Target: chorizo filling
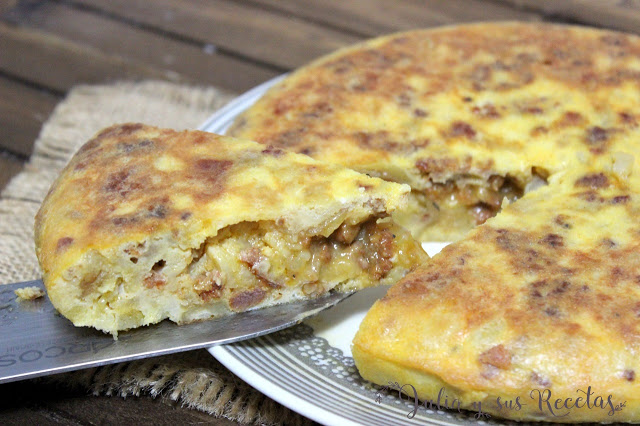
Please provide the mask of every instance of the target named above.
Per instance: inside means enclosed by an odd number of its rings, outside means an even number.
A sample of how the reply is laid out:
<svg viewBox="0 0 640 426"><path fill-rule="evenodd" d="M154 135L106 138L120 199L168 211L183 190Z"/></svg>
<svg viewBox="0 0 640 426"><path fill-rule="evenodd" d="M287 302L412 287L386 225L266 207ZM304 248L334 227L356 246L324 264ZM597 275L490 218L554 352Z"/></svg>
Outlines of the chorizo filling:
<svg viewBox="0 0 640 426"><path fill-rule="evenodd" d="M429 186L422 190L414 189L411 194L409 207L403 211L394 213L394 220L402 226L412 230L415 238L422 241L454 241L460 238L473 227L480 225L499 212L505 199L510 202L516 201L526 193L540 186L545 185L548 171L533 166L530 176L524 178L509 176L491 175L487 178L466 174L457 175L442 182L434 182L429 178Z"/></svg>
<svg viewBox="0 0 640 426"><path fill-rule="evenodd" d="M297 236L283 232L272 222L242 223L225 228L215 237L209 238L194 259L187 272L195 283L194 288L204 303L216 299L225 299L233 311L241 311L260 305L264 301L281 301L318 296L334 288L344 291L398 279L401 275L391 274L392 269L396 267L402 276L425 255L418 243L412 240L407 232L388 220L373 218L357 224L342 223L330 236L314 235ZM402 256L397 255L400 249L404 252Z"/></svg>
<svg viewBox="0 0 640 426"><path fill-rule="evenodd" d="M106 310L110 329L121 330L170 318L173 322L186 323L271 305L319 296L333 289L346 292L380 284L392 284L427 259L427 255L410 234L387 218L335 218L332 223L305 233L293 233L273 221L244 222L223 228L214 236L208 237L195 248L181 246L171 234L124 245L116 249L117 253L106 257L95 251L89 252L82 263L68 269L63 276L64 281L81 293L78 297L90 304Z"/></svg>
<svg viewBox="0 0 640 426"><path fill-rule="evenodd" d="M511 202L516 200L524 194L524 185L511 176L492 175L485 181L471 177L463 176L448 180L443 183L435 183L425 190L425 196L437 204L438 208L454 208L458 206L464 207L475 225L479 225L497 214L505 198Z"/></svg>

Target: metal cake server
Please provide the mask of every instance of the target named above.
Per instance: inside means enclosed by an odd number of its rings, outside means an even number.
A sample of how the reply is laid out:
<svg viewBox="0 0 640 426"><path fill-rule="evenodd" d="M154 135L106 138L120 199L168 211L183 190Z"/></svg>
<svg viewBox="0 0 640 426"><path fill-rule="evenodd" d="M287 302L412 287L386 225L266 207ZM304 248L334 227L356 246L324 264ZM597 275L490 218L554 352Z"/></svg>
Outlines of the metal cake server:
<svg viewBox="0 0 640 426"><path fill-rule="evenodd" d="M280 305L219 318L180 326L165 320L159 324L119 333L118 340L95 329L73 326L71 322L57 313L47 296L34 300L19 300L13 291L18 288L36 286L45 289L41 280L0 286L0 383L9 382L114 363L162 355L248 339L286 328L322 311L349 297L353 293L331 293L323 298Z"/></svg>

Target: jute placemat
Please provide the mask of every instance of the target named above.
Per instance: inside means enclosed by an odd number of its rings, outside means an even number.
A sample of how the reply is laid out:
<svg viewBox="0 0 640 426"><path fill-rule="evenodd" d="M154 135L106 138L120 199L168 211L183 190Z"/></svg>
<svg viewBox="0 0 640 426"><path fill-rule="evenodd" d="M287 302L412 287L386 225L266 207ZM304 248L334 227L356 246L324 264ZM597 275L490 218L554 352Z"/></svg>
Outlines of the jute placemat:
<svg viewBox="0 0 640 426"><path fill-rule="evenodd" d="M0 284L36 279L40 276L34 252L33 237L33 220L39 206L53 180L79 146L101 129L114 123L135 121L176 129L196 128L217 109L232 99L233 95L214 88L190 87L163 82L143 82L93 86L77 86L56 108L42 130L35 144L34 153L24 171L13 179L0 195ZM144 393L177 401L186 406L247 424L277 424L294 425L311 424L307 419L267 398L228 371L207 352L202 350L91 369L42 379L83 387L93 394L131 396Z"/></svg>

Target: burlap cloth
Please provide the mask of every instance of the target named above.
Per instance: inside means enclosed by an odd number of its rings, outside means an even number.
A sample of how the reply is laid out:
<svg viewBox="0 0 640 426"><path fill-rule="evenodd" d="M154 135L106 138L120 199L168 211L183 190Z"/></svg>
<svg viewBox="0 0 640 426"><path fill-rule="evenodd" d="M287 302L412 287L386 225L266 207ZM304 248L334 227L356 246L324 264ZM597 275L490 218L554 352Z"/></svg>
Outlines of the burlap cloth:
<svg viewBox="0 0 640 426"><path fill-rule="evenodd" d="M177 129L196 128L217 109L232 99L233 95L214 88L189 87L163 82L142 82L95 86L77 86L56 108L44 126L35 144L34 152L24 171L15 177L0 195L0 284L36 279L40 276L34 252L33 235L34 216L52 181L78 147L99 130L114 123L136 121ZM131 396L146 393L155 397L169 398L185 406L247 424L310 424L307 419L269 399L236 377L204 350L190 352L91 369L49 377L44 380L81 386L96 395L110 395Z"/></svg>

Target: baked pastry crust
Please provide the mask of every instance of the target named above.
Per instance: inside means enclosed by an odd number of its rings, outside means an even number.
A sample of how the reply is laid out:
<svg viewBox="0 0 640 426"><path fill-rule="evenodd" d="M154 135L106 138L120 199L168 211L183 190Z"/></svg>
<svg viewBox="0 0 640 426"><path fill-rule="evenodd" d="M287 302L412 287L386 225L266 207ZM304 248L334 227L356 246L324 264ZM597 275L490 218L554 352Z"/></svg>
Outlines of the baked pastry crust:
<svg viewBox="0 0 640 426"><path fill-rule="evenodd" d="M379 38L335 52L291 74L237 119L229 134L288 149L342 165L386 180L410 184L412 191L408 207L396 212L394 219L423 241L453 241L497 212L504 197L514 200L566 167L578 150L590 157L599 157L637 139L639 118L640 40L637 36L589 28L538 23L483 23L408 32Z"/></svg>
<svg viewBox="0 0 640 426"><path fill-rule="evenodd" d="M347 291L375 284L396 281L426 256L409 235L384 217L404 202L409 187L384 181L272 147L198 131L175 131L131 123L105 128L79 150L55 182L36 216L35 235L37 253L50 299L59 312L79 326L91 326L110 333L158 322L165 318L183 323L322 294L332 289Z"/></svg>
<svg viewBox="0 0 640 426"><path fill-rule="evenodd" d="M382 385L394 382L413 385L421 399L436 401L439 393L461 402L461 408L477 412L479 402L483 412L508 419L562 422L640 422L640 320L640 229L637 218L640 207L638 163L621 168L605 156L594 164L575 164L572 169L550 176L549 185L529 193L471 232L462 240L452 244L394 286L368 312L354 340L352 350L356 365L364 378ZM511 400L512 409L503 408ZM585 399L591 393L589 406Z"/></svg>

